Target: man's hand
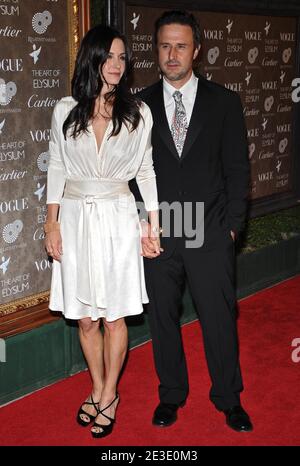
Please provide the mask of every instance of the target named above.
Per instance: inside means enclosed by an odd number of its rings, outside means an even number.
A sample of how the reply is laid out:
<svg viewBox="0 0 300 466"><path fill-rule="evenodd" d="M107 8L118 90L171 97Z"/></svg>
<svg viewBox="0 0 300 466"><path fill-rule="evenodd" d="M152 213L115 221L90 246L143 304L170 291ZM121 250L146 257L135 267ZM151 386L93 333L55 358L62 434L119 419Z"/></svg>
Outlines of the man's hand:
<svg viewBox="0 0 300 466"><path fill-rule="evenodd" d="M233 240L234 242L235 240L235 232L231 230L230 234L231 232L231 236Z"/></svg>
<svg viewBox="0 0 300 466"><path fill-rule="evenodd" d="M151 228L151 225L147 221L143 220L140 222L141 228L141 249L142 247L141 256L148 258L154 258L158 257L163 250L160 246L160 242L159 233L154 233Z"/></svg>

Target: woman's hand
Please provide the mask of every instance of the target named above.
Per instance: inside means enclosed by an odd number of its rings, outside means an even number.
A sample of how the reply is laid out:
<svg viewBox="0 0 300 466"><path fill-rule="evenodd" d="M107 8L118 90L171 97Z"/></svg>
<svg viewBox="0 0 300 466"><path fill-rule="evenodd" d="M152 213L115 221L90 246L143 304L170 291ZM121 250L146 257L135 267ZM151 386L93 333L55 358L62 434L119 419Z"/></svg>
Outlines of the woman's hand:
<svg viewBox="0 0 300 466"><path fill-rule="evenodd" d="M60 262L61 260L61 255L63 254L62 245L62 240L60 231L53 231L48 233L47 233L44 241L46 250L49 256L54 257L52 258Z"/></svg>
<svg viewBox="0 0 300 466"><path fill-rule="evenodd" d="M160 245L159 232L154 232L151 228L150 224L145 221L141 221L141 228L142 232L141 239L141 245L142 249L141 256L148 258L154 258L158 257L163 250Z"/></svg>

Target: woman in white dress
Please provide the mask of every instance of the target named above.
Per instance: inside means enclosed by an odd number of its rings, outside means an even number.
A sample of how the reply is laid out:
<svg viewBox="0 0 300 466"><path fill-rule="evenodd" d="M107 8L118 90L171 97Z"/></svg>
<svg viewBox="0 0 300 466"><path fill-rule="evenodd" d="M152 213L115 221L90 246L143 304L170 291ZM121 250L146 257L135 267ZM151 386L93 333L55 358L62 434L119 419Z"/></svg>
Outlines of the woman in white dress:
<svg viewBox="0 0 300 466"><path fill-rule="evenodd" d="M72 97L62 98L54 108L49 147L50 156L47 183L47 219L45 225L45 247L53 262L49 309L63 313L66 319L78 319L80 343L88 365L92 382L92 392L78 410L77 419L80 425L86 426L93 422L91 432L94 437L102 437L111 433L115 420L115 413L119 398L117 387L118 378L127 352L127 328L123 317L143 313L143 304L148 302L144 278L143 257L147 253L141 251L141 229L134 197L128 187L128 181L136 178L148 214L151 227L150 235L156 250L151 257L157 257L160 253L157 192L155 174L153 169L151 139L152 118L150 109L129 92L126 83L129 67L129 55L125 39L118 31L106 26L96 26L87 33L83 40L77 57L72 84ZM104 337L101 332L99 323L102 319L104 327Z"/></svg>

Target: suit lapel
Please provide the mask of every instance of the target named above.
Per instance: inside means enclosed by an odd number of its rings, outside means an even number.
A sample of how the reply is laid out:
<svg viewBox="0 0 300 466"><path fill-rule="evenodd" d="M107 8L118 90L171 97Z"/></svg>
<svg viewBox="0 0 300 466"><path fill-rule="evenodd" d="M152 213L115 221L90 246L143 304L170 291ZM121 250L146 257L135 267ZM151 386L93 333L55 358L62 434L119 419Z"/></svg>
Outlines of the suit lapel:
<svg viewBox="0 0 300 466"><path fill-rule="evenodd" d="M158 84L157 88L152 95L151 110L152 108L153 113L156 117L156 130L160 135L162 139L168 148L177 160L181 160L176 149L169 126L164 105L163 86L162 79Z"/></svg>
<svg viewBox="0 0 300 466"><path fill-rule="evenodd" d="M200 77L198 80L198 86L194 105L184 145L181 157L180 156L181 160L185 158L188 154L192 147L198 135L203 128L207 117L207 113L209 110L209 104L208 97L201 79Z"/></svg>

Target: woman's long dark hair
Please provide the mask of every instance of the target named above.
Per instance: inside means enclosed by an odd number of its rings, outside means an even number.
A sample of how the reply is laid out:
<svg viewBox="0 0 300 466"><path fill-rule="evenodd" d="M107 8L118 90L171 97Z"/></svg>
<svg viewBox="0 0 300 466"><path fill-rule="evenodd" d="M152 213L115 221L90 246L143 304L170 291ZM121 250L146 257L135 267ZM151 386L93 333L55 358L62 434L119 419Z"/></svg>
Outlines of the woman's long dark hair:
<svg viewBox="0 0 300 466"><path fill-rule="evenodd" d="M74 72L72 80L72 96L77 101L77 105L70 112L63 125L63 130L65 139L68 129L71 128L70 135L74 138L83 132L87 131L90 119L93 117L95 102L101 91L103 84L100 74L108 56L113 40L118 38L123 41L125 48L125 71L118 85L114 86L113 90L105 95L106 102L112 103L112 116L113 128L110 136L119 134L123 122L132 131L137 127L141 117L139 110L140 101L129 91L126 83L131 67L129 51L125 37L116 30L107 26L98 25L88 31L82 41L76 60Z"/></svg>

